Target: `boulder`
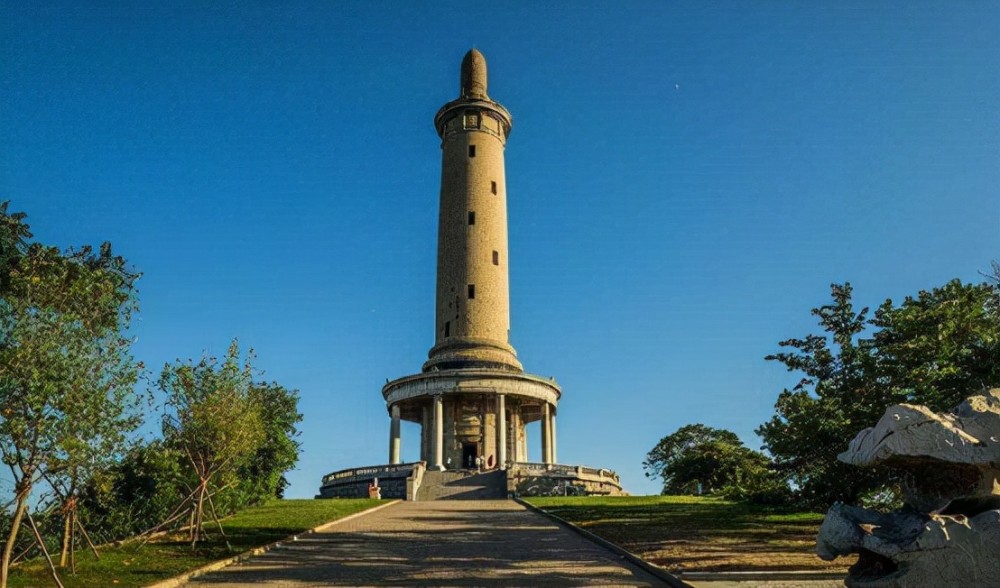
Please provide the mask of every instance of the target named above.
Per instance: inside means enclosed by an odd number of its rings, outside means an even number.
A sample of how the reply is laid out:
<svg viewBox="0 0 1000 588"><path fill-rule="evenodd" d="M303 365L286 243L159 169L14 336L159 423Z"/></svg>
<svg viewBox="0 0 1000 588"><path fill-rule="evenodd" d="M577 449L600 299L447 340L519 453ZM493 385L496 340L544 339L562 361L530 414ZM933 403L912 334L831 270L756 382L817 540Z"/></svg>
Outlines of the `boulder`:
<svg viewBox="0 0 1000 588"><path fill-rule="evenodd" d="M983 395L969 398L949 413L938 414L922 406L901 404L890 407L875 426L861 431L838 458L847 464L891 468L900 482L906 507L892 513L883 513L838 503L831 507L821 527L817 543L817 555L826 560L857 552L860 560L851 569L845 584L851 588L915 588L955 586L1000 587L1000 468L1000 388Z"/></svg>

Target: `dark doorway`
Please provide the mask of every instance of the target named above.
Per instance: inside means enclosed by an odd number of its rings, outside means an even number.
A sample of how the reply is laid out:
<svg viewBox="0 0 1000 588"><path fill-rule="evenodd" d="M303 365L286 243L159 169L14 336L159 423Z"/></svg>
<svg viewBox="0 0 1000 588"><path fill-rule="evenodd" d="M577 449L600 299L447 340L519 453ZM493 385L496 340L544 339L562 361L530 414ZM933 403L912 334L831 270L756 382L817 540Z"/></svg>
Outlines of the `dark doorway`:
<svg viewBox="0 0 1000 588"><path fill-rule="evenodd" d="M463 443L463 467L470 469L476 467L476 459L478 456L478 444L470 443Z"/></svg>

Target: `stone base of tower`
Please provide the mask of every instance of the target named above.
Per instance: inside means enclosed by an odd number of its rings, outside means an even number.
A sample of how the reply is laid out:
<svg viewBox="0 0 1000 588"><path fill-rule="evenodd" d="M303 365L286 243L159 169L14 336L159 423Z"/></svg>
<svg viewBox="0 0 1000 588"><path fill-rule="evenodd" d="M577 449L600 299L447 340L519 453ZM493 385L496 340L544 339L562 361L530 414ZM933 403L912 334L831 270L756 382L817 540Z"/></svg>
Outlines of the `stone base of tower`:
<svg viewBox="0 0 1000 588"><path fill-rule="evenodd" d="M429 358L422 368L422 372L427 372L447 370L468 370L473 369L523 373L523 367L517 359L513 348L509 345L486 339L478 339L466 337L459 339L447 339L442 343L432 348L429 352Z"/></svg>
<svg viewBox="0 0 1000 588"><path fill-rule="evenodd" d="M528 434L526 425L537 421L541 423L538 441L542 464L556 463L556 445L555 424L557 405L562 391L553 380L523 373L490 369L457 369L432 371L405 377L386 384L382 391L392 419L389 446L389 463L398 463L400 459L399 421L407 420L421 425L420 458L433 470L478 469L506 469L511 463L528 461Z"/></svg>
<svg viewBox="0 0 1000 588"><path fill-rule="evenodd" d="M378 487L382 497L420 500L498 498L513 496L571 495L624 495L617 474L610 470L558 463L556 445L556 413L561 390L554 380L504 369L466 369L434 370L388 382L382 391L391 417L388 464L337 471L324 477L319 497L366 497L372 488ZM419 423L421 432L419 442L420 462L400 464L402 451L401 424L403 420ZM528 446L537 441L541 458L539 462L528 462ZM529 439L527 425L539 421L538 440Z"/></svg>
<svg viewBox="0 0 1000 588"><path fill-rule="evenodd" d="M617 473L611 470L559 464L516 463L507 472L508 496L578 496L593 495L620 496L629 494L622 489Z"/></svg>
<svg viewBox="0 0 1000 588"><path fill-rule="evenodd" d="M425 501L436 500L461 500L494 499L521 496L541 496L624 495L617 473L609 470L559 464L511 463L505 471L497 468L482 471L478 468L437 471L428 471L424 462L403 464L370 466L333 472L324 477L318 498L368 498L376 487L381 498Z"/></svg>

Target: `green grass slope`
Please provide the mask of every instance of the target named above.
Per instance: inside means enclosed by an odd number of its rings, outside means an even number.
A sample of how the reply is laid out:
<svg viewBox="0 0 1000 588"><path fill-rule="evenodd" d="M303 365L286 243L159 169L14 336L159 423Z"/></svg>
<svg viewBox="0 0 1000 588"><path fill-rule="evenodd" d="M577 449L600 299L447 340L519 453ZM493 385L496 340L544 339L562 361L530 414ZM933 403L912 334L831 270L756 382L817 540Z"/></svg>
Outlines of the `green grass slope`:
<svg viewBox="0 0 1000 588"><path fill-rule="evenodd" d="M768 571L791 570L844 571L855 561L842 558L834 562L824 562L815 555L815 539L824 514L745 504L711 497L679 496L629 496L625 497L545 497L524 499L530 503L617 544L651 562L673 571Z"/></svg>

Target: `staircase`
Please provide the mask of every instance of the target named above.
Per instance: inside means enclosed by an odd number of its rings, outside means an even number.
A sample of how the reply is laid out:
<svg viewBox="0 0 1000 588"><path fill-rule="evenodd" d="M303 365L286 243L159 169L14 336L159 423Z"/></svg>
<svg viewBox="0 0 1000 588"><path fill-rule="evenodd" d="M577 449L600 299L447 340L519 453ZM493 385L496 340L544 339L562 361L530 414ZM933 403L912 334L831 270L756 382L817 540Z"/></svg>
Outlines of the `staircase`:
<svg viewBox="0 0 1000 588"><path fill-rule="evenodd" d="M416 501L502 499L507 497L507 477L505 471L496 471L484 473L478 473L474 471L438 471L426 470L423 475L423 479L416 495Z"/></svg>

